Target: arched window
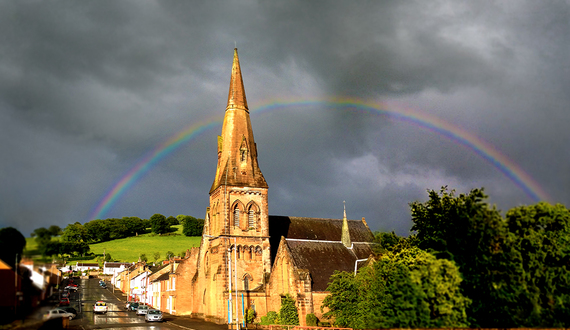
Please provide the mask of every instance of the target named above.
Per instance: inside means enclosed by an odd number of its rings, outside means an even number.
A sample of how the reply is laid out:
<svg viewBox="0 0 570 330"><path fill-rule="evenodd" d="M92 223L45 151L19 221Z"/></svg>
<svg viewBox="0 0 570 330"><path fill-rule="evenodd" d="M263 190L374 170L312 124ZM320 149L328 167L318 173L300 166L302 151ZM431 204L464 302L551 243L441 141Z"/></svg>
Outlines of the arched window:
<svg viewBox="0 0 570 330"><path fill-rule="evenodd" d="M248 213L248 224L249 228L255 228L255 212L253 208L250 208L249 212Z"/></svg>
<svg viewBox="0 0 570 330"><path fill-rule="evenodd" d="M234 226L239 227L240 225L240 211L238 206L236 204L234 211Z"/></svg>

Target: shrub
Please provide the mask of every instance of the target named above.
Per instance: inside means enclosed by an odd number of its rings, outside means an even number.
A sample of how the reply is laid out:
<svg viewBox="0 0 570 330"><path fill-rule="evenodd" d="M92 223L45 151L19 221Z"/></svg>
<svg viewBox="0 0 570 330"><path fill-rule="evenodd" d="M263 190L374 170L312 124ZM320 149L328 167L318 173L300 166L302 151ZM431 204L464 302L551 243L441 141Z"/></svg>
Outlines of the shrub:
<svg viewBox="0 0 570 330"><path fill-rule="evenodd" d="M279 319L278 314L274 311L269 311L266 316L261 317L260 325L266 325L277 324L279 323Z"/></svg>
<svg viewBox="0 0 570 330"><path fill-rule="evenodd" d="M289 294L285 295L287 296L282 297L281 302L281 307L279 312L279 316L280 324L287 325L299 325L299 318L297 309L295 305L295 301L291 298Z"/></svg>
<svg viewBox="0 0 570 330"><path fill-rule="evenodd" d="M315 315L311 313L306 315L306 325L309 326L317 326L318 324L318 319Z"/></svg>
<svg viewBox="0 0 570 330"><path fill-rule="evenodd" d="M252 308L248 308L246 311L246 323L250 324L254 323L255 318L256 316L256 312Z"/></svg>

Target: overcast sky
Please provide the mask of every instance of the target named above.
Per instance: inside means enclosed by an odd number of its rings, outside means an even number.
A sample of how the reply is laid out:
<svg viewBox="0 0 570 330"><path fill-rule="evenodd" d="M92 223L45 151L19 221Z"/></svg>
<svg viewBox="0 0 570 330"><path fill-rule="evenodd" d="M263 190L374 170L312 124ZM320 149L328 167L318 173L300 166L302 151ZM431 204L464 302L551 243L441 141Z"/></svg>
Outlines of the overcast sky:
<svg viewBox="0 0 570 330"><path fill-rule="evenodd" d="M237 45L259 156L259 165L269 185L269 212L273 215L342 218L344 200L349 219L365 218L372 230L393 231L408 236L411 226L409 202L427 200L427 189L439 189L443 184L462 193L482 187L501 211L537 202L492 162L452 138L390 115L406 109L441 120L488 143L514 164L550 196L549 202L570 205L570 3L563 1L148 1L126 1L0 1L0 227L13 226L27 236L37 227L88 221L103 198L149 152L194 123L218 118L220 124L199 134L156 164L113 202L101 218L184 214L204 218L216 167L217 141L227 100L234 46ZM256 113L256 109L275 101L316 101L342 97L392 108L385 114L315 104L308 106L290 105Z"/></svg>

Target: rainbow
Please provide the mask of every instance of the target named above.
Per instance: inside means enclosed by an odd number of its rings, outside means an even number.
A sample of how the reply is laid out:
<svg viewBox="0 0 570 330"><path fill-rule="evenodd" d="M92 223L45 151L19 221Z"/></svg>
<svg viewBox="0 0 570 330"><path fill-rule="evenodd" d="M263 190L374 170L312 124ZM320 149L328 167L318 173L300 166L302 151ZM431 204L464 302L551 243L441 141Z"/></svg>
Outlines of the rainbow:
<svg viewBox="0 0 570 330"><path fill-rule="evenodd" d="M487 142L461 128L436 117L412 109L398 108L379 103L368 103L353 99L330 99L332 100L271 101L252 108L251 114L263 113L291 107L306 107L319 106L352 111L356 113L365 113L386 115L393 119L409 123L440 135L468 148L495 167L528 195L534 201L551 201L550 197L533 178L524 171L515 163ZM90 214L89 220L102 218L107 212L118 200L126 192L156 164L183 145L204 132L216 126L221 125L223 118L220 117L194 123L172 136L149 152L130 169L118 182L113 185L93 209Z"/></svg>

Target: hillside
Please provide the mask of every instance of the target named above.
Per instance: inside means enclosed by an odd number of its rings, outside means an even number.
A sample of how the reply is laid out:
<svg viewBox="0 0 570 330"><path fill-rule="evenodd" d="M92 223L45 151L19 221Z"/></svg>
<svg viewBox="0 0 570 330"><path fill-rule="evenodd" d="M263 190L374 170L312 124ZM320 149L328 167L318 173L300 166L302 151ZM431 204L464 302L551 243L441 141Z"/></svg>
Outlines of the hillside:
<svg viewBox="0 0 570 330"><path fill-rule="evenodd" d="M97 262L97 258L103 260L104 253L111 254L113 261L128 262L133 262L138 260L140 254L145 254L149 262L154 262L154 253L158 252L160 256L159 260L164 260L168 251L172 252L176 255L180 255L184 251L193 247L198 247L200 244L201 236L187 237L182 234L182 225L171 226L178 235L174 236L156 236L150 233L137 236L120 239L99 243L89 244L90 250L94 255L88 256L84 258L66 258L68 264L74 264L77 262ZM42 258L38 256L37 245L34 238L26 238L27 245L24 253L29 256L38 261L48 262L51 258Z"/></svg>

